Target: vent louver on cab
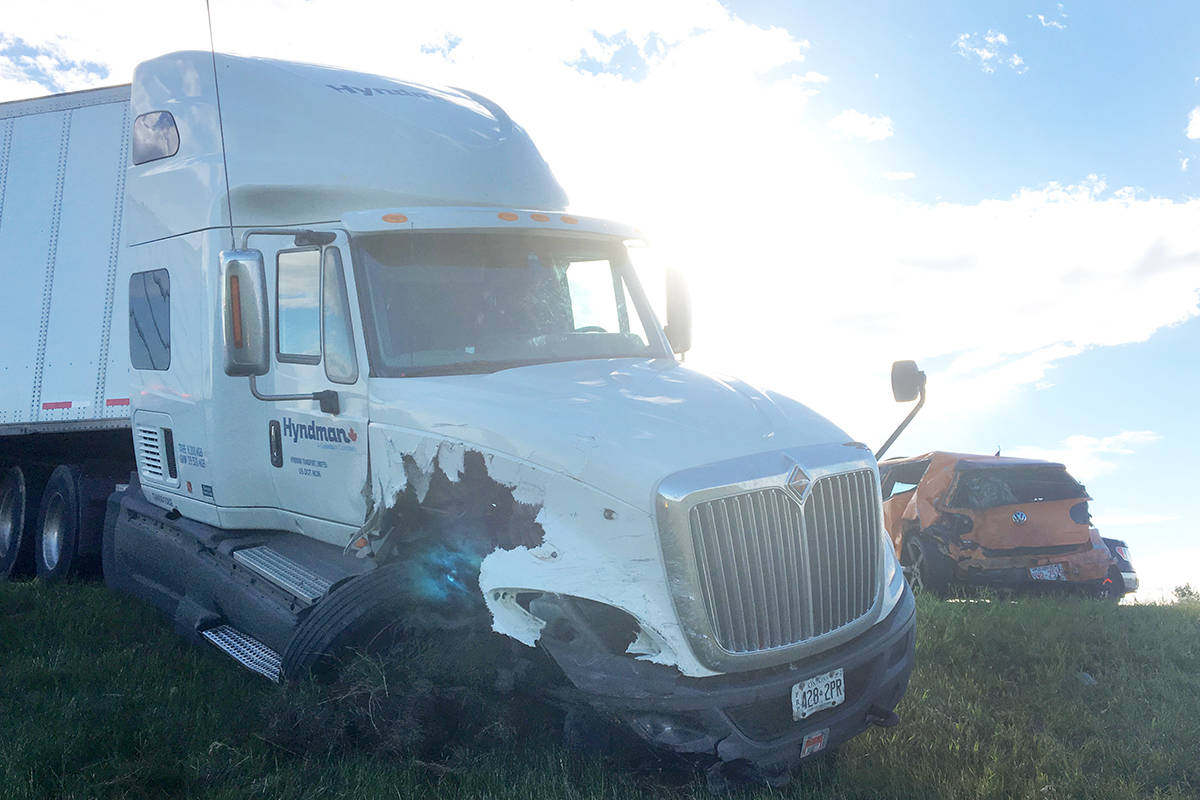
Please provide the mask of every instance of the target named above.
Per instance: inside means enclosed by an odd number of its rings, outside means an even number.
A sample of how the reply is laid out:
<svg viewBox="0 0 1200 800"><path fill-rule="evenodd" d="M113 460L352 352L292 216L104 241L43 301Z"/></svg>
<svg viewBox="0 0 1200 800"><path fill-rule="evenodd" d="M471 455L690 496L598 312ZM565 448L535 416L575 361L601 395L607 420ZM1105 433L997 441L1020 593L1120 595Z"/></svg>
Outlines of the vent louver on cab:
<svg viewBox="0 0 1200 800"><path fill-rule="evenodd" d="M165 439L162 427L138 426L135 429L135 444L140 477L144 480L161 483L171 482L168 472Z"/></svg>

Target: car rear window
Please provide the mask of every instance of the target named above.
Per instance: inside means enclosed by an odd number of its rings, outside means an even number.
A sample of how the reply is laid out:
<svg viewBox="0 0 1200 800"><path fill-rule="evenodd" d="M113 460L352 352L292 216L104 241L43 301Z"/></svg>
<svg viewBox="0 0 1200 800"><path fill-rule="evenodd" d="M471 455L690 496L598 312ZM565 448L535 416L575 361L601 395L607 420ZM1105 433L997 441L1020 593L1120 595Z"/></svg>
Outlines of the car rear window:
<svg viewBox="0 0 1200 800"><path fill-rule="evenodd" d="M1048 465L1044 466L1023 466L960 470L956 487L949 506L979 510L1003 506L1048 501L1087 498L1086 489L1061 467Z"/></svg>

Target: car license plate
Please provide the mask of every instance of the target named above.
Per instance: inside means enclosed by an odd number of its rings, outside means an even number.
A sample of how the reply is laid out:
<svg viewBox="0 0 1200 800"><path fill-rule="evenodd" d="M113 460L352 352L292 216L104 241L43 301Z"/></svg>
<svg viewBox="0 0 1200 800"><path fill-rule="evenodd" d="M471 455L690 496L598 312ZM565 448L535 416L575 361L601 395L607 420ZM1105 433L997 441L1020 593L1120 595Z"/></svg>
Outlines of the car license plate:
<svg viewBox="0 0 1200 800"><path fill-rule="evenodd" d="M1031 576L1034 580L1053 581L1065 581L1066 577L1061 563L1029 568Z"/></svg>
<svg viewBox="0 0 1200 800"><path fill-rule="evenodd" d="M792 688L791 697L794 721L802 720L819 711L839 705L845 700L845 686L842 668L838 668L827 673L796 683Z"/></svg>

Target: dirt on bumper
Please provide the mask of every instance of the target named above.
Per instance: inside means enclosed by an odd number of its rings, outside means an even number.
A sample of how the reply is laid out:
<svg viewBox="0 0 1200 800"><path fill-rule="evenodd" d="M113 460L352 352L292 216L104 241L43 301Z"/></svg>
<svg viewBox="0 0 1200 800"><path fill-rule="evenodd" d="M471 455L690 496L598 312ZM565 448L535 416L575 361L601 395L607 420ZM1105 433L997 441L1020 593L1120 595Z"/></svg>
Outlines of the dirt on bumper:
<svg viewBox="0 0 1200 800"><path fill-rule="evenodd" d="M763 771L778 771L799 765L806 737L823 733L821 750L828 750L860 733L875 721L887 719L906 689L912 669L915 637L915 603L907 587L893 612L857 639L808 659L770 669L702 678L688 678L671 668L544 637L541 642L572 683L598 711L625 724L647 742L674 752L713 756L724 762L748 761ZM792 719L791 691L796 682L839 668L844 669L846 684L845 702L797 722Z"/></svg>

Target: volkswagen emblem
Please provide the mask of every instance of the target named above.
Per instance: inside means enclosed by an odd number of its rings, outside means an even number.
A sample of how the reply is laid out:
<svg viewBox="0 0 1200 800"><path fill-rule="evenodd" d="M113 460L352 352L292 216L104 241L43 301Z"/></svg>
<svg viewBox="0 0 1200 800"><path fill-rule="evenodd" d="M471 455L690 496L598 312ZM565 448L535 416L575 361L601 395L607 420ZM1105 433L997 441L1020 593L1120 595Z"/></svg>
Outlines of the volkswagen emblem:
<svg viewBox="0 0 1200 800"><path fill-rule="evenodd" d="M1021 511L1017 511L1012 514L1012 522L1017 525L1022 525L1026 523L1028 518L1025 512Z"/></svg>

